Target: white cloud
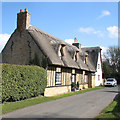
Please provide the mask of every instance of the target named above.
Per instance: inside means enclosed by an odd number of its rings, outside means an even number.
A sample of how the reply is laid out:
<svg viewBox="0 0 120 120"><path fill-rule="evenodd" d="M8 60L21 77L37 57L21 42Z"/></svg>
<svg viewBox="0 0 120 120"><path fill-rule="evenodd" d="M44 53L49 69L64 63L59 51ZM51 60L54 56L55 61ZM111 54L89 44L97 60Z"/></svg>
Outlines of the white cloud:
<svg viewBox="0 0 120 120"><path fill-rule="evenodd" d="M9 34L0 34L0 52L1 52L8 40L10 36Z"/></svg>
<svg viewBox="0 0 120 120"><path fill-rule="evenodd" d="M111 27L107 27L107 31L109 32L109 37L112 38L118 38L118 27L116 26L109 26Z"/></svg>
<svg viewBox="0 0 120 120"><path fill-rule="evenodd" d="M84 28L81 27L79 30L79 32L82 32L90 34L90 33L94 32L94 29L90 27Z"/></svg>
<svg viewBox="0 0 120 120"><path fill-rule="evenodd" d="M100 46L101 50L102 48L102 53L106 53L108 49L108 48Z"/></svg>
<svg viewBox="0 0 120 120"><path fill-rule="evenodd" d="M79 27L79 32L90 34L95 34L101 37L103 37L104 36L102 32L99 30L95 30L94 28L90 27L85 28L81 27L80 29Z"/></svg>
<svg viewBox="0 0 120 120"><path fill-rule="evenodd" d="M74 44L74 39L65 39L64 41L72 45L73 42Z"/></svg>
<svg viewBox="0 0 120 120"><path fill-rule="evenodd" d="M101 54L103 62L106 58L105 57L105 56L107 52L108 48L101 46L99 47L102 49Z"/></svg>
<svg viewBox="0 0 120 120"><path fill-rule="evenodd" d="M100 17L99 15L98 19L103 17L106 16L110 15L111 13L109 11L105 10L103 12L102 10Z"/></svg>

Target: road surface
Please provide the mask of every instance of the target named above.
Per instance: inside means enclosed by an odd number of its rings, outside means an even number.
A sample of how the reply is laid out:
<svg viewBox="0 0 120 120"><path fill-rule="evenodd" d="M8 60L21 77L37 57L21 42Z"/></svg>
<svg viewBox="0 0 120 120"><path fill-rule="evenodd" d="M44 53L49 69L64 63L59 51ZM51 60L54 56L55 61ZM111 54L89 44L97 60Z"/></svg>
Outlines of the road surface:
<svg viewBox="0 0 120 120"><path fill-rule="evenodd" d="M109 87L111 88L106 88L98 90L91 91L77 95L71 96L56 100L39 104L21 109L17 110L16 111L5 114L1 117L6 118L93 118L97 116L101 111L102 110L112 102L114 98L118 93L118 88L116 87Z"/></svg>

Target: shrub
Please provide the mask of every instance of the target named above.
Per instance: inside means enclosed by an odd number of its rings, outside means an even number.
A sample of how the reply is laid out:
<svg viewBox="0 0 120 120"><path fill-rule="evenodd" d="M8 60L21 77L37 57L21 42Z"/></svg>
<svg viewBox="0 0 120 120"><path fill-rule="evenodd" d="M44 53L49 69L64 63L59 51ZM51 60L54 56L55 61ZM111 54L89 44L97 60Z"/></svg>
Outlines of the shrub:
<svg viewBox="0 0 120 120"><path fill-rule="evenodd" d="M84 85L82 88L85 89Z"/></svg>
<svg viewBox="0 0 120 120"><path fill-rule="evenodd" d="M79 88L79 81L77 81L77 88Z"/></svg>
<svg viewBox="0 0 120 120"><path fill-rule="evenodd" d="M72 81L71 88L75 88L76 86L77 85L73 82Z"/></svg>
<svg viewBox="0 0 120 120"><path fill-rule="evenodd" d="M45 88L47 83L47 79L46 72L43 68L36 66L14 65L6 64L2 64L2 102L7 101L16 101L25 99L37 96L43 93L44 93Z"/></svg>

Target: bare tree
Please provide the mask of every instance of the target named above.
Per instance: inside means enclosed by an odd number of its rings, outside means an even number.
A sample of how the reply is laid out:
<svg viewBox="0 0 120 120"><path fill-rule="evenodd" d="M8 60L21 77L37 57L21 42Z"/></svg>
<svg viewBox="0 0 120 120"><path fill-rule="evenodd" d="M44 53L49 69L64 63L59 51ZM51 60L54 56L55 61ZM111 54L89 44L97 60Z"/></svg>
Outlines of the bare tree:
<svg viewBox="0 0 120 120"><path fill-rule="evenodd" d="M106 59L103 63L103 74L106 78L108 76L109 77L113 77L117 79L119 83L120 79L120 48L118 47L111 47L107 50L107 54L105 56Z"/></svg>

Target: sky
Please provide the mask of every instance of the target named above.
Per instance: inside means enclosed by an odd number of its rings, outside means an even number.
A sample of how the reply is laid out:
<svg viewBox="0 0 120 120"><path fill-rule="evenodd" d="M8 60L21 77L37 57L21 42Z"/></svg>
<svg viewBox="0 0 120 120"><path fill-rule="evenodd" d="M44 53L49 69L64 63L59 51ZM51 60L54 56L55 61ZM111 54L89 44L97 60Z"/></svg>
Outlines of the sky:
<svg viewBox="0 0 120 120"><path fill-rule="evenodd" d="M74 42L74 38L76 37L77 38L79 43L81 43L83 47L92 47L99 46L103 48L104 52L108 47L113 46L117 46L118 44L118 3L116 2L3 2L2 5L2 33L0 33L0 51L2 50L10 36L14 31L16 29L17 23L17 13L19 13L20 9L23 9L28 8L28 11L31 15L31 24L48 33L58 38L71 44Z"/></svg>

